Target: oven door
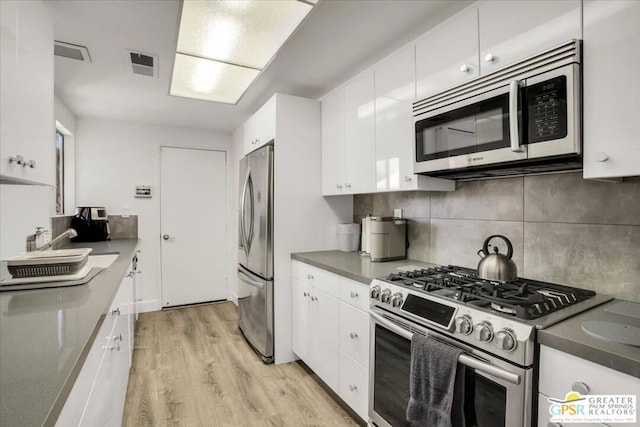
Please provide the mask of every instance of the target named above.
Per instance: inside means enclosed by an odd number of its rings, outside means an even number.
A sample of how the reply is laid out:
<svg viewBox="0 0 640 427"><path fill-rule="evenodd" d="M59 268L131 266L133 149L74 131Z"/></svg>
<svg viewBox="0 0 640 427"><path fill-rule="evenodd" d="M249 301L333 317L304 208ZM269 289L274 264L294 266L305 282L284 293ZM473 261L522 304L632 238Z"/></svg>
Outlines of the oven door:
<svg viewBox="0 0 640 427"><path fill-rule="evenodd" d="M418 326L412 323L410 332L407 321L402 320L400 324L397 318L372 307L370 312L371 328L369 415L370 423L379 427L398 427L411 425L406 419L406 409L409 401L410 353L412 333L431 334L448 343L464 348L465 352L458 361L466 367L465 417L467 426L492 427L530 426L532 407L532 369L524 369L457 342L438 332Z"/></svg>
<svg viewBox="0 0 640 427"><path fill-rule="evenodd" d="M460 101L438 107L418 115L414 118L415 140L415 152L414 173L426 173L523 160L527 159L527 147L524 143L522 124L522 108L521 103L524 90L520 81L515 80L511 83L499 88L475 95Z"/></svg>

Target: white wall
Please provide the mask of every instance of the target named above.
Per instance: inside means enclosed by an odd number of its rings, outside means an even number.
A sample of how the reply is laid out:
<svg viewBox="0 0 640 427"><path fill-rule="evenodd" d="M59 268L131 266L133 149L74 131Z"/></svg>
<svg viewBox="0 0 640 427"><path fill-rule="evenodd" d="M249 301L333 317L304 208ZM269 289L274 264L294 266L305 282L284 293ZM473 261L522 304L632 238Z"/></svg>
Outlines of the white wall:
<svg viewBox="0 0 640 427"><path fill-rule="evenodd" d="M105 206L109 214L138 214L138 230L140 241L142 278L138 297L142 300L139 307L144 311L160 310L161 306L160 245L160 202L159 193L160 171L160 147L165 146L221 150L228 151L231 145L231 135L227 134L153 125L134 124L114 121L79 118L77 122L76 149L76 182L77 204ZM151 185L152 198L134 198L135 185Z"/></svg>
<svg viewBox="0 0 640 427"><path fill-rule="evenodd" d="M75 176L75 145L76 123L76 117L63 102L62 100L55 96L54 101L54 115L56 123L56 129L64 135L64 214L69 215L74 214L76 205L75 201L76 197Z"/></svg>

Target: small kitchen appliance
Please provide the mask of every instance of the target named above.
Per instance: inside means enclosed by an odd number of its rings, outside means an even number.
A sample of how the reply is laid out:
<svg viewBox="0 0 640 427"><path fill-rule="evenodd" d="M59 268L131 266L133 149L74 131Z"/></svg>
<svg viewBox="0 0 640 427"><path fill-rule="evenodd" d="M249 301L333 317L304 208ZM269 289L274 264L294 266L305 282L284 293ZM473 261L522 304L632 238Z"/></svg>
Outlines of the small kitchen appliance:
<svg viewBox="0 0 640 427"><path fill-rule="evenodd" d="M108 218L105 207L77 207L76 212L71 221L71 228L75 229L78 235L71 240L75 242L89 242L110 240L110 230Z"/></svg>
<svg viewBox="0 0 640 427"><path fill-rule="evenodd" d="M411 337L416 333L427 335L463 350L457 362L465 367L465 397L464 412L469 425L486 426L531 426L534 419L535 380L537 376L536 331L610 300L608 296L577 288L522 278L504 282L480 278L475 270L463 267L435 266L409 271L399 271L372 281L370 285L370 313L371 329L369 416L371 423L379 427L408 426L405 416L408 401L411 355Z"/></svg>
<svg viewBox="0 0 640 427"><path fill-rule="evenodd" d="M371 217L369 224L369 235L367 239L369 243L370 259L374 262L404 259L407 257L407 223L405 219L401 219L385 217Z"/></svg>

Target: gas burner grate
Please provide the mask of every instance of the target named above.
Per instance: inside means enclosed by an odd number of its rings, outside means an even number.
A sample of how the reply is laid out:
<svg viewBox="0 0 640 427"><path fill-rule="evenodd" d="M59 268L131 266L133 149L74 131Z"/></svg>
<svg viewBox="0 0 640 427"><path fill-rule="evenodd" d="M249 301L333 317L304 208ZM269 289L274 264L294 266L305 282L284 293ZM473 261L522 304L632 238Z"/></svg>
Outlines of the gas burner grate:
<svg viewBox="0 0 640 427"><path fill-rule="evenodd" d="M505 282L490 281L478 277L475 270L450 265L418 270L393 273L385 278L389 282L463 302L471 305L488 308L498 312L509 314L521 319L532 320L595 296L595 292L571 287L528 279L517 279L513 281Z"/></svg>

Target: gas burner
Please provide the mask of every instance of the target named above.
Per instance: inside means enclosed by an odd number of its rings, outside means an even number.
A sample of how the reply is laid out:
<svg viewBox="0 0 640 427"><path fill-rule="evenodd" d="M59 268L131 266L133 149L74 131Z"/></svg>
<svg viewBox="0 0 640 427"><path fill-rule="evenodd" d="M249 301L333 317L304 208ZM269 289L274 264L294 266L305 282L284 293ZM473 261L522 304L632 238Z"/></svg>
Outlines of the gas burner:
<svg viewBox="0 0 640 427"><path fill-rule="evenodd" d="M475 270L449 265L411 271L404 271L397 273L393 273L382 279L389 282L412 289L454 300L473 306L484 307L493 311L529 320L534 319L595 296L594 292L571 287L526 279L518 279L508 282L499 282L486 280L478 277Z"/></svg>

